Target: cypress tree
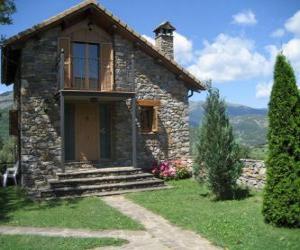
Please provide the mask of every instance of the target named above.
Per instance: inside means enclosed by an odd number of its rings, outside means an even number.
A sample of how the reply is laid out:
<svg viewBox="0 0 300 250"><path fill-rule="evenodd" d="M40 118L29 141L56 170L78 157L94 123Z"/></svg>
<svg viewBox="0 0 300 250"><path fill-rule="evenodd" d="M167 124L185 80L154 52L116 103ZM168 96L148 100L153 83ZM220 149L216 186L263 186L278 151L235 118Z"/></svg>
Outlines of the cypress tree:
<svg viewBox="0 0 300 250"><path fill-rule="evenodd" d="M241 173L241 169L242 165L239 160L240 151L237 143L235 142L232 129L226 111L225 101L220 99L219 90L210 88L209 93L204 108L204 116L201 128L199 130L196 157L197 168L196 173L197 177L203 173L205 173L205 178L209 188L218 200L221 200L235 198L236 182ZM197 179L203 180L201 177Z"/></svg>
<svg viewBox="0 0 300 250"><path fill-rule="evenodd" d="M293 69L283 54L279 54L276 60L274 72L274 81L269 104L269 114L268 112L269 122L268 141L269 147L268 158L266 163L267 169L267 180L264 192L263 209L263 213L266 222L279 226L300 227L300 98Z"/></svg>

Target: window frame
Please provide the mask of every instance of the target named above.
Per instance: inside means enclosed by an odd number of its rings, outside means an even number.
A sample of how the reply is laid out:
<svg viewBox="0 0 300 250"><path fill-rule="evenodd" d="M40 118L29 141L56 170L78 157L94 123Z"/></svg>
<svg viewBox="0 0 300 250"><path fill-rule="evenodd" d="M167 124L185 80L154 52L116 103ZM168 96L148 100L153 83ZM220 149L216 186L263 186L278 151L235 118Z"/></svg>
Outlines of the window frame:
<svg viewBox="0 0 300 250"><path fill-rule="evenodd" d="M158 126L158 110L160 105L160 101L159 100L141 99L136 101L139 107L139 116L140 126L141 132L146 134L157 133L159 129ZM153 113L152 114L151 129L149 125L147 128L145 128L143 126L142 119L144 109L145 110L149 110L150 108Z"/></svg>
<svg viewBox="0 0 300 250"><path fill-rule="evenodd" d="M97 54L98 64L98 73L97 86L94 90L100 90L101 88L101 43L96 43L80 41L71 41L71 85L74 89L75 85L74 68L74 57L75 59L73 45L76 44L83 44L84 46L84 82L83 87L79 87L79 89L89 89L87 90L94 89L90 86L91 84L89 76L89 46L87 45L96 45L98 50L98 56Z"/></svg>

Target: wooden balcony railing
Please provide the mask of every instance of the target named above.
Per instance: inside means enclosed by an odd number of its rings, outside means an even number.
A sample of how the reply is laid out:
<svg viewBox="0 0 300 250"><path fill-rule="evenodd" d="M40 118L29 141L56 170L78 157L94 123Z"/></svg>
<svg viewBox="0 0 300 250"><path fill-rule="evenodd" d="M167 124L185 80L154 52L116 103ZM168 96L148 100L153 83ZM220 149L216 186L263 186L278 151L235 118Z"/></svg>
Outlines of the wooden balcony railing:
<svg viewBox="0 0 300 250"><path fill-rule="evenodd" d="M70 57L69 61L65 60L63 50L60 55L58 64L59 70L58 69L59 75L58 77L59 81L59 88L62 89L84 90L107 91L113 91L114 87L114 65L113 60L104 60L101 58L88 58Z"/></svg>

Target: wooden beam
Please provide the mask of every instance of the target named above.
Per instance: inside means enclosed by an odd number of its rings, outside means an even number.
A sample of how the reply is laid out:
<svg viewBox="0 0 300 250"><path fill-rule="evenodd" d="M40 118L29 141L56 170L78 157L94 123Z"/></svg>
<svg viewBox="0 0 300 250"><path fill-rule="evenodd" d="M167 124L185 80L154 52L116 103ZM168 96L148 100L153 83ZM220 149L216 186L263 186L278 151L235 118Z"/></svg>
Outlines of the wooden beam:
<svg viewBox="0 0 300 250"><path fill-rule="evenodd" d="M141 100L137 100L137 104L140 106L160 106L160 100L144 99L139 99Z"/></svg>
<svg viewBox="0 0 300 250"><path fill-rule="evenodd" d="M61 145L61 167L63 172L65 172L65 140L64 136L65 132L64 130L65 116L64 111L65 107L64 102L64 97L61 91L60 94L60 127Z"/></svg>
<svg viewBox="0 0 300 250"><path fill-rule="evenodd" d="M132 123L132 163L133 167L137 167L137 152L136 147L137 149L136 140L137 142L136 133L136 100L134 96L131 100L131 105Z"/></svg>

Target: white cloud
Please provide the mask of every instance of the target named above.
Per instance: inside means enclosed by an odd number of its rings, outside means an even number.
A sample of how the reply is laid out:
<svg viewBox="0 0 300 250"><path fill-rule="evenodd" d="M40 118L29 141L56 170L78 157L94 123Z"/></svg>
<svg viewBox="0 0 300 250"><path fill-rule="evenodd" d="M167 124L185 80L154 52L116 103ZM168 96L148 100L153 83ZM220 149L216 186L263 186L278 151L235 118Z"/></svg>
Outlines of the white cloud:
<svg viewBox="0 0 300 250"><path fill-rule="evenodd" d="M271 34L272 37L280 37L284 36L285 32L285 30L281 28L274 30Z"/></svg>
<svg viewBox="0 0 300 250"><path fill-rule="evenodd" d="M194 57L193 48L193 44L191 40L177 32L174 32L174 52L175 60L179 63L183 65L187 65L187 64L192 62ZM144 38L154 45L155 45L155 39L146 35L142 35Z"/></svg>
<svg viewBox="0 0 300 250"><path fill-rule="evenodd" d="M268 76L272 73L273 59L271 53L275 48L267 47L266 49L270 54L270 58L267 58L255 50L254 41L240 37L234 37L221 33L215 39L212 43L205 41L204 44L204 48L199 53L195 63L188 68L191 72L201 79L212 79L217 82L248 79L260 76Z"/></svg>
<svg viewBox="0 0 300 250"><path fill-rule="evenodd" d="M144 34L143 33L142 37L152 44L155 45L155 39L151 37Z"/></svg>
<svg viewBox="0 0 300 250"><path fill-rule="evenodd" d="M181 64L185 65L193 61L194 56L193 51L193 44L191 40L184 36L176 32L174 32L174 46L175 60Z"/></svg>
<svg viewBox="0 0 300 250"><path fill-rule="evenodd" d="M296 72L300 73L300 38L294 38L290 40L287 43L283 44L282 49L283 53L290 61L293 67L296 71Z"/></svg>
<svg viewBox="0 0 300 250"><path fill-rule="evenodd" d="M232 22L236 24L245 25L255 25L257 22L255 15L251 10L247 10L236 14L232 16L233 20Z"/></svg>
<svg viewBox="0 0 300 250"><path fill-rule="evenodd" d="M285 22L285 26L286 30L292 33L293 33L298 36L300 35L300 10L298 11L290 18Z"/></svg>
<svg viewBox="0 0 300 250"><path fill-rule="evenodd" d="M270 96L273 84L273 81L268 81L270 82L262 82L257 84L256 87L256 97L259 98L268 98Z"/></svg>

